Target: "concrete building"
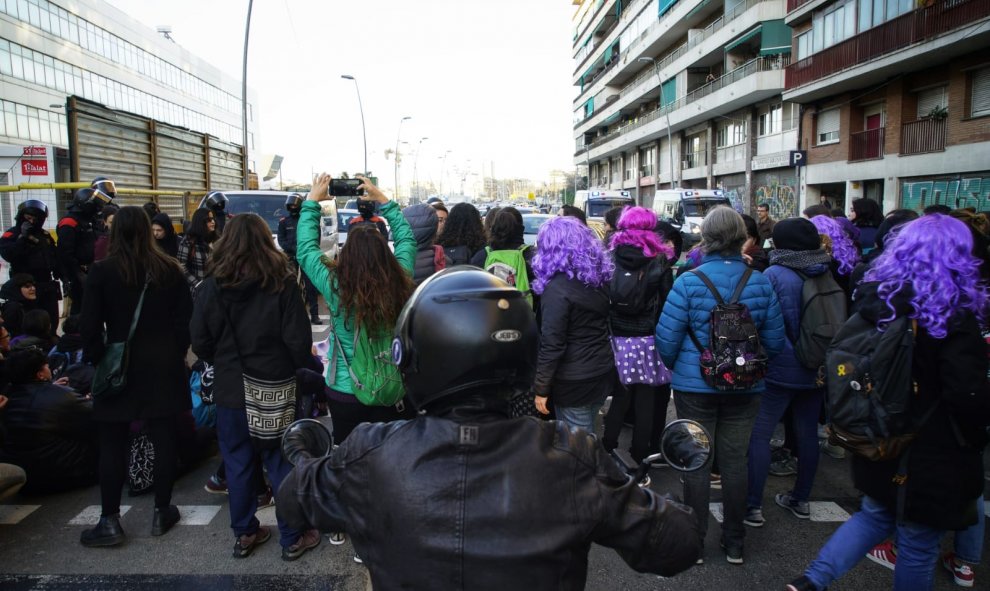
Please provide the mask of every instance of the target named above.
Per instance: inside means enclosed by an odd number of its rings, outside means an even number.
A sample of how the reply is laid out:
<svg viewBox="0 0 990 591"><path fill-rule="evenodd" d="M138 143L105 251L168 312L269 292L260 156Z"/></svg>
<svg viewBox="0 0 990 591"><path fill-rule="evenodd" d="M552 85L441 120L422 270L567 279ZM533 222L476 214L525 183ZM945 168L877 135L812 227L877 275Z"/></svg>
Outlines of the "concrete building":
<svg viewBox="0 0 990 591"><path fill-rule="evenodd" d="M791 29L785 24L786 0L572 0L577 7L574 18L574 83L578 89L574 104L575 165L587 168L590 188L632 190L639 203L650 206L656 190L673 187L724 189L739 209L750 212L758 202L769 202L774 218L798 213L798 169L791 166L791 152L797 149L799 106L783 99L784 72L792 57Z"/></svg>
<svg viewBox="0 0 990 591"><path fill-rule="evenodd" d="M67 174L54 174L68 167L64 148L68 147L66 98L75 95L114 109L135 113L158 121L210 135L230 144L242 145L241 83L106 2L95 0L0 0L0 146L48 146L55 154L41 154L35 148L23 150L25 157L47 156L52 169L47 179L67 180ZM259 120L251 104L256 102L254 93L249 90L248 123L249 168L256 170L253 153ZM0 223L10 221L12 201L34 196L24 192L5 198L0 213ZM15 182L6 160L0 175L0 186ZM1 155L20 156L10 150Z"/></svg>
<svg viewBox="0 0 990 591"><path fill-rule="evenodd" d="M785 22L793 28L795 60L787 67L784 100L801 103L801 149L807 151L806 175L802 178L804 201L815 203L822 197L847 210L851 200L865 196L882 202L884 212L901 207L916 209L935 203L990 211L990 0L788 0Z"/></svg>

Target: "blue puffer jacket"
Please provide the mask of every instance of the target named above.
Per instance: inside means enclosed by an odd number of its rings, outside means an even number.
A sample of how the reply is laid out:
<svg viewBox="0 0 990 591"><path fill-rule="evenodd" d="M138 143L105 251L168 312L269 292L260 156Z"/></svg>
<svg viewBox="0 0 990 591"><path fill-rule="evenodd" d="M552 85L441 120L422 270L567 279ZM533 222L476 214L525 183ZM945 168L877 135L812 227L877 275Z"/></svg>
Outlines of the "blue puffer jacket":
<svg viewBox="0 0 990 591"><path fill-rule="evenodd" d="M709 319L711 310L716 304L715 298L699 277L693 273L684 273L677 278L665 304L656 329L656 342L665 365L673 369L672 388L676 391L699 393L715 392L704 381L701 375L699 358L700 354L688 335L687 329L689 321L701 344L706 347L709 339ZM739 300L748 307L759 331L761 342L768 356L772 358L782 350L785 340L784 325L777 297L769 281L760 272L753 272ZM726 302L730 298L746 268L741 255L723 256L716 253L705 256L699 269L713 282ZM762 381L752 391L742 393L759 393L765 390Z"/></svg>
<svg viewBox="0 0 990 591"><path fill-rule="evenodd" d="M806 368L797 360L793 344L798 340L800 328L803 280L797 272L781 265L771 265L764 274L773 287L780 305L785 328L784 347L780 354L771 360L766 378L767 383L790 389L816 389L817 371ZM813 265L801 270L804 274L810 277L821 275L829 271L828 265Z"/></svg>

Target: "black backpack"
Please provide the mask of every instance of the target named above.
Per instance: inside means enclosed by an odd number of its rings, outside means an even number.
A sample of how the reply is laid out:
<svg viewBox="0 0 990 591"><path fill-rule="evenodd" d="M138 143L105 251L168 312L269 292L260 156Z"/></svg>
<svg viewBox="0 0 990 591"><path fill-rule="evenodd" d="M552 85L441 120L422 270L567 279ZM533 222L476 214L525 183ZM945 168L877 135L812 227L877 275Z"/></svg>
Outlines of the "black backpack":
<svg viewBox="0 0 990 591"><path fill-rule="evenodd" d="M639 269L626 269L616 266L610 285L610 321L613 332L623 335L630 334L652 334L655 329L660 307L660 281L664 270L657 259L653 259Z"/></svg>
<svg viewBox="0 0 990 591"><path fill-rule="evenodd" d="M697 275L705 284L717 301L710 314L709 348L702 347L688 320L688 335L701 354L700 359L701 373L706 384L718 391L744 391L752 389L765 376L768 366L768 359L760 341L758 330L746 305L738 302L753 270L747 267L728 302L724 301L717 289L706 275L696 268L689 272Z"/></svg>
<svg viewBox="0 0 990 591"><path fill-rule="evenodd" d="M798 273L803 279L800 320L800 327L798 339L794 346L796 358L805 368L817 370L825 364L826 351L833 339L840 330L848 317L846 294L828 271L821 275L810 277Z"/></svg>
<svg viewBox="0 0 990 591"><path fill-rule="evenodd" d="M915 389L912 377L912 362L916 327L908 317L898 317L882 330L856 312L843 326L827 350L825 365L827 428L830 442L871 460L887 460L897 458L914 437L917 426L911 419L911 404Z"/></svg>

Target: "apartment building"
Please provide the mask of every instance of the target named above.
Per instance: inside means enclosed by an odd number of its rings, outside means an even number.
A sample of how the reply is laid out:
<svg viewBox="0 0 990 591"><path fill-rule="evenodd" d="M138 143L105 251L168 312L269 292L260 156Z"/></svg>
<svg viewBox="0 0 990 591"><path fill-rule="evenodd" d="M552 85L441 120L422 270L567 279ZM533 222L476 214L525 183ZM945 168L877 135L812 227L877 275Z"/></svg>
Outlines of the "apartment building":
<svg viewBox="0 0 990 591"><path fill-rule="evenodd" d="M990 0L788 0L785 22L793 28L793 61L786 69L785 101L802 104L799 124L801 148L808 153L802 196L811 203L825 197L838 207L865 196L882 202L885 211L900 207L919 209L934 203L990 210Z"/></svg>
<svg viewBox="0 0 990 591"><path fill-rule="evenodd" d="M722 188L743 211L751 211L760 201L769 203L774 217L784 217L798 213L799 169L792 166L792 152L798 148L800 107L783 97L785 68L791 63L792 33L785 20L787 0L573 0L576 7L573 45L577 94L573 104L576 166L587 169L590 188L632 190L639 203L650 206L656 190L673 187Z"/></svg>

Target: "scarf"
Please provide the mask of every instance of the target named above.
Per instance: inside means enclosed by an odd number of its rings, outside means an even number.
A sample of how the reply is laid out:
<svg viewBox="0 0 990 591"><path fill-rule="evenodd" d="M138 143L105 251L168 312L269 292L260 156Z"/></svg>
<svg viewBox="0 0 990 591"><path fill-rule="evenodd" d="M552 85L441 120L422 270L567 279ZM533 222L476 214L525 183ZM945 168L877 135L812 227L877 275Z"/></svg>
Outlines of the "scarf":
<svg viewBox="0 0 990 591"><path fill-rule="evenodd" d="M810 267L818 265L827 266L831 261L831 256L822 249L814 250L800 251L784 249L774 249L769 254L770 265L780 265L798 271L802 271Z"/></svg>

